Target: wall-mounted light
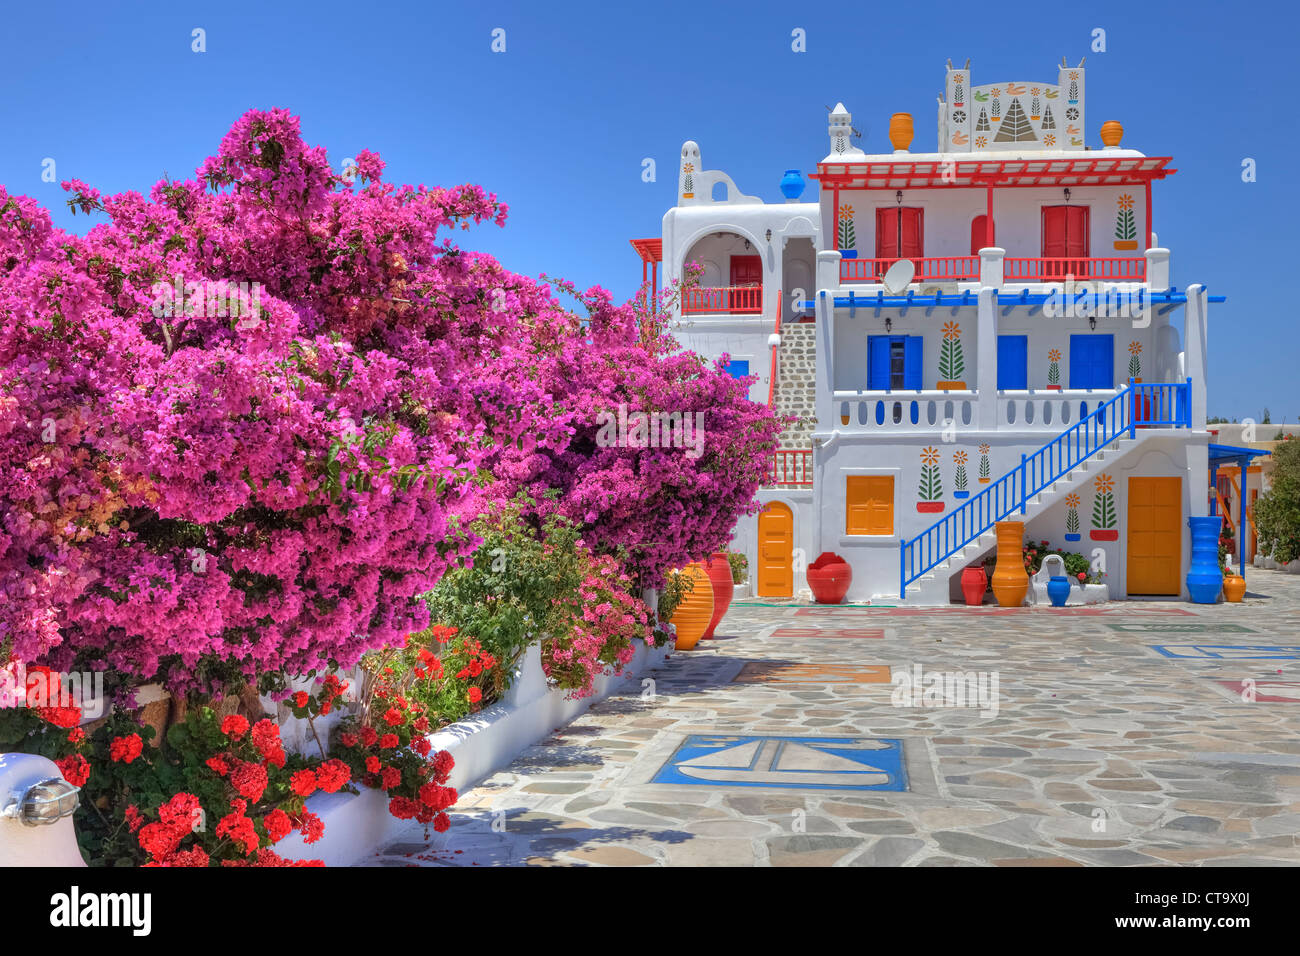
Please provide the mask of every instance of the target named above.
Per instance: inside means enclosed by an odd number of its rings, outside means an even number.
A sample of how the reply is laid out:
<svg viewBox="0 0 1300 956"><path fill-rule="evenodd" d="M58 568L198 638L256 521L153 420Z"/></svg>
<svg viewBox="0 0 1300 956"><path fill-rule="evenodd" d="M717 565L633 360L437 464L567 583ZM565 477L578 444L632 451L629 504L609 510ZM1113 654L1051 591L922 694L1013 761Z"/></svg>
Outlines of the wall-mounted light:
<svg viewBox="0 0 1300 956"><path fill-rule="evenodd" d="M1096 320L1095 316L1090 316L1089 319L1090 329L1095 331L1096 327Z"/></svg>
<svg viewBox="0 0 1300 956"><path fill-rule="evenodd" d="M60 778L52 778L40 782L30 788L5 810L3 815L17 817L24 825L31 826L50 825L71 814L76 810L79 800L79 788Z"/></svg>
<svg viewBox="0 0 1300 956"><path fill-rule="evenodd" d="M1067 187L1063 190L1065 202L1068 203L1071 197L1071 189Z"/></svg>
<svg viewBox="0 0 1300 956"><path fill-rule="evenodd" d="M744 247L747 249L751 248L750 247L750 243L748 239L744 239Z"/></svg>
<svg viewBox="0 0 1300 956"><path fill-rule="evenodd" d="M903 199L903 194L902 190L896 190L896 200L897 204L901 206Z"/></svg>
<svg viewBox="0 0 1300 956"><path fill-rule="evenodd" d="M892 321L891 317L886 317L885 330L888 332L892 330Z"/></svg>
<svg viewBox="0 0 1300 956"><path fill-rule="evenodd" d="M772 238L772 231L770 228L766 230L765 236L767 241L770 242Z"/></svg>

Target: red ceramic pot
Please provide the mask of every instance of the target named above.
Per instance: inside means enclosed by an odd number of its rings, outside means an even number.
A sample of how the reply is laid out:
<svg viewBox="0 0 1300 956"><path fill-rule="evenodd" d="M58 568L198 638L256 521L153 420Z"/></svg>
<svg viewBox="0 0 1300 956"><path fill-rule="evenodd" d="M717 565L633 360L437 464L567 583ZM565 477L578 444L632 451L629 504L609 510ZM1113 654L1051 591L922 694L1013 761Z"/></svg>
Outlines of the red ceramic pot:
<svg viewBox="0 0 1300 956"><path fill-rule="evenodd" d="M703 636L704 639L713 638L715 629L727 611L732 600L734 592L734 583L731 568L725 552L713 553L704 563L705 568L713 589L714 609L708 626Z"/></svg>
<svg viewBox="0 0 1300 956"><path fill-rule="evenodd" d="M1104 541L1117 541L1119 533L1118 529L1091 529L1090 534L1091 540Z"/></svg>
<svg viewBox="0 0 1300 956"><path fill-rule="evenodd" d="M815 601L821 604L838 604L842 602L851 583L852 577L851 567L841 556L830 552L824 552L807 568L806 577Z"/></svg>
<svg viewBox="0 0 1300 956"><path fill-rule="evenodd" d="M981 605L988 586L988 577L982 565L964 568L961 577L961 587L966 605L973 606Z"/></svg>

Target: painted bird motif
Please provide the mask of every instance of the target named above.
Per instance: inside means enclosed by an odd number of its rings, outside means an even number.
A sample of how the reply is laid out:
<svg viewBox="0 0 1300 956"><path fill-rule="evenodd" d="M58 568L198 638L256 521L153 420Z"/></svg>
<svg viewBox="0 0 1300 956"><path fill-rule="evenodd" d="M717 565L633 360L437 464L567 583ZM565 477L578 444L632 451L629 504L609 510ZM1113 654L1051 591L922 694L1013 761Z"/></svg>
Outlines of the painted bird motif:
<svg viewBox="0 0 1300 956"><path fill-rule="evenodd" d="M1007 89L1007 93L1010 95L1020 94L1025 92L1026 88L1024 85L1008 84Z"/></svg>
<svg viewBox="0 0 1300 956"><path fill-rule="evenodd" d="M976 91L973 95L974 99L979 102L984 102L989 100L989 94L985 92Z"/></svg>
<svg viewBox="0 0 1300 956"><path fill-rule="evenodd" d="M1054 99L1059 97L1059 91L1054 89L1049 89L1044 94L1047 99Z"/></svg>
<svg viewBox="0 0 1300 956"><path fill-rule="evenodd" d="M952 143L956 145L967 145L969 142L969 136L959 131L953 134L952 139Z"/></svg>
<svg viewBox="0 0 1300 956"><path fill-rule="evenodd" d="M1080 132L1080 128L1077 126L1067 126L1067 134L1077 134Z"/></svg>

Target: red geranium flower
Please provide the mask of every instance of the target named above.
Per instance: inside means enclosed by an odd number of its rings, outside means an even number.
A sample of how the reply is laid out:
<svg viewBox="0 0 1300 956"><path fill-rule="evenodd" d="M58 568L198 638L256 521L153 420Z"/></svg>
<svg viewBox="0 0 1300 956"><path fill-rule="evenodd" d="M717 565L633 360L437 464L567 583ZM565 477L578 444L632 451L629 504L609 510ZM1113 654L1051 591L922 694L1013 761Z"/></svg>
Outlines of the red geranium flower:
<svg viewBox="0 0 1300 956"><path fill-rule="evenodd" d="M351 778L350 768L339 759L332 759L320 765L316 770L316 776L319 788L327 793L334 793L349 782Z"/></svg>
<svg viewBox="0 0 1300 956"><path fill-rule="evenodd" d="M287 813L281 809L277 808L267 813L263 820L272 843L278 842L292 831L292 823Z"/></svg>
<svg viewBox="0 0 1300 956"><path fill-rule="evenodd" d="M260 764L245 762L238 767L231 776L231 783L241 796L254 803L260 800L269 782L266 769Z"/></svg>
<svg viewBox="0 0 1300 956"><path fill-rule="evenodd" d="M292 774L290 781L291 788L298 796L307 797L316 790L318 785L316 776L310 769L303 769Z"/></svg>
<svg viewBox="0 0 1300 956"><path fill-rule="evenodd" d="M244 716L236 714L231 714L222 719L221 732L237 740L249 731L249 722Z"/></svg>
<svg viewBox="0 0 1300 956"><path fill-rule="evenodd" d="M74 786L81 787L85 785L90 775L90 765L82 754L73 754L55 761L56 765L65 779Z"/></svg>
<svg viewBox="0 0 1300 956"><path fill-rule="evenodd" d="M114 738L110 744L110 759L114 762L123 762L129 764L142 754L143 742L139 734L133 733L127 736Z"/></svg>
<svg viewBox="0 0 1300 956"><path fill-rule="evenodd" d="M230 767L224 756L219 754L206 760L206 765L220 776L224 777L229 773Z"/></svg>
<svg viewBox="0 0 1300 956"><path fill-rule="evenodd" d="M383 735L378 742L381 749L389 749L397 747L400 741L396 734L389 733Z"/></svg>

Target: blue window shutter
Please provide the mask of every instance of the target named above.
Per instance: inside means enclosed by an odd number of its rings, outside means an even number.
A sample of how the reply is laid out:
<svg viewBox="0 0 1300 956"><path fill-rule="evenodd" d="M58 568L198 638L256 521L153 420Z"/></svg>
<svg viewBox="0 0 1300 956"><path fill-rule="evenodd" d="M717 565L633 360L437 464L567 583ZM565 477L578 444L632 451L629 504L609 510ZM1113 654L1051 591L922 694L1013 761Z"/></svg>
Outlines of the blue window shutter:
<svg viewBox="0 0 1300 956"><path fill-rule="evenodd" d="M869 366L868 371L869 375L868 386L870 390L887 390L890 384L889 337L883 336L868 336Z"/></svg>
<svg viewBox="0 0 1300 956"><path fill-rule="evenodd" d="M1091 349L1089 343L1089 336L1076 334L1070 336L1069 347L1069 389L1081 389L1091 387Z"/></svg>
<svg viewBox="0 0 1300 956"><path fill-rule="evenodd" d="M749 375L749 364L748 360L732 360L727 363L726 372L734 378L741 378Z"/></svg>
<svg viewBox="0 0 1300 956"><path fill-rule="evenodd" d="M997 389L1027 389L1027 335L999 335L997 341L998 352L997 359Z"/></svg>
<svg viewBox="0 0 1300 956"><path fill-rule="evenodd" d="M1095 384L1091 387L1103 389L1109 389L1114 388L1116 383L1114 373L1114 336L1110 334L1093 336L1096 351L1093 358L1094 368L1093 377Z"/></svg>
<svg viewBox="0 0 1300 956"><path fill-rule="evenodd" d="M923 336L906 336L905 341L904 364L904 389L922 389L922 374Z"/></svg>
<svg viewBox="0 0 1300 956"><path fill-rule="evenodd" d="M1114 372L1114 336L1109 334L1099 335L1080 334L1070 336L1070 388L1112 389L1115 385Z"/></svg>

